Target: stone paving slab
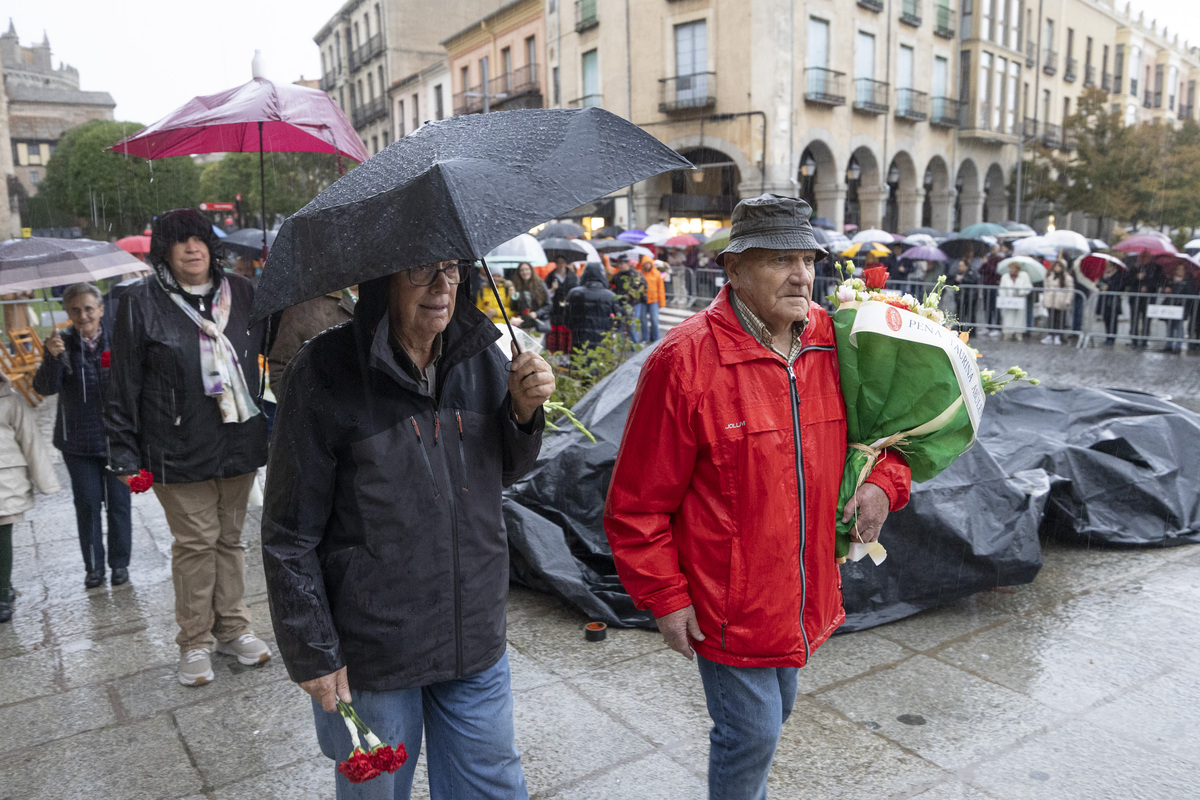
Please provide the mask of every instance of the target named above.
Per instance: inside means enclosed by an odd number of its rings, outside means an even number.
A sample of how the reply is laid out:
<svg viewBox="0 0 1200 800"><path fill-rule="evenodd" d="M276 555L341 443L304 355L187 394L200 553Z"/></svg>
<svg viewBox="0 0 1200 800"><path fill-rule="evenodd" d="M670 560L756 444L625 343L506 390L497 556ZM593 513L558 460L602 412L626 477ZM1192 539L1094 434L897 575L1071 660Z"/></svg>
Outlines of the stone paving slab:
<svg viewBox="0 0 1200 800"><path fill-rule="evenodd" d="M1200 588L1200 547L1117 551L1045 543L1045 566L1034 584L976 595L879 629L834 637L801 672L797 708L784 730L770 784L771 797L920 798L924 800L997 800L1001 798L1140 798L1192 800L1200 794L1194 734L1200 723L1200 623L1194 617ZM132 581L124 587L85 590L69 490L42 499L15 532L16 617L0 633L0 800L80 798L332 798L333 763L318 753L308 699L291 683L277 658L254 670L217 655L214 684L197 690L177 684L169 532L153 494L135 497ZM508 605L517 741L535 800L704 798L708 724L695 665L667 649L654 632L612 629L604 643L585 642L582 618L556 598L514 587ZM246 527L249 603L256 629L273 647L258 552L258 512L252 509ZM423 759L419 755L414 799L428 798ZM53 412L52 400L36 412L43 428Z"/></svg>

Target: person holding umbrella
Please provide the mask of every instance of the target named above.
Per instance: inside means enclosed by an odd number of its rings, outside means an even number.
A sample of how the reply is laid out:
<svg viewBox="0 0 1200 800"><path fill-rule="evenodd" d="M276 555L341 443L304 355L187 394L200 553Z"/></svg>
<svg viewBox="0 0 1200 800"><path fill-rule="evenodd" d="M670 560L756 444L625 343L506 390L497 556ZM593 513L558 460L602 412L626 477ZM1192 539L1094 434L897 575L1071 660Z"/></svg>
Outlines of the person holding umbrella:
<svg viewBox="0 0 1200 800"><path fill-rule="evenodd" d="M270 649L252 633L249 611L244 601L244 547L241 536L249 494L258 468L266 462L267 434L258 357L265 350L265 326L248 324L253 293L249 280L220 268L221 247L207 219L191 208L165 212L153 224L150 258L154 275L124 292L118 311L111 354L111 379L105 419L108 436L109 469L127 484L142 468L153 473L155 493L163 507L173 538L171 564L181 657L177 678L185 686L202 686L214 680L210 654L215 637L217 652L232 655L245 666L260 663L270 658Z"/></svg>
<svg viewBox="0 0 1200 800"><path fill-rule="evenodd" d="M87 590L102 585L105 579L104 516L108 524L108 565L111 569L111 586L127 584L132 542L130 492L128 486L107 469L108 446L104 428L104 404L109 385L111 334L103 323L105 308L101 291L89 282L70 285L63 293L63 303L72 325L47 339L44 346L46 355L32 381L34 390L44 396L59 395L52 444L62 452L73 490L79 539L86 573L84 585Z"/></svg>
<svg viewBox="0 0 1200 800"><path fill-rule="evenodd" d="M522 353L509 362L494 345L500 331L472 302L471 261L448 259L362 282L353 322L324 332L303 348L289 366L289 380L307 388L281 397L270 458L263 518L263 554L277 639L290 675L310 696L321 750L334 761L345 759L352 746L335 702L347 701L384 742L402 742L412 756L396 774L376 777L370 797L408 797L424 729L432 797L526 798L527 790L513 738L512 698L505 637L508 556L500 493L535 464L545 421L542 406L556 388L550 366L535 353ZM338 773L338 798L367 797Z"/></svg>

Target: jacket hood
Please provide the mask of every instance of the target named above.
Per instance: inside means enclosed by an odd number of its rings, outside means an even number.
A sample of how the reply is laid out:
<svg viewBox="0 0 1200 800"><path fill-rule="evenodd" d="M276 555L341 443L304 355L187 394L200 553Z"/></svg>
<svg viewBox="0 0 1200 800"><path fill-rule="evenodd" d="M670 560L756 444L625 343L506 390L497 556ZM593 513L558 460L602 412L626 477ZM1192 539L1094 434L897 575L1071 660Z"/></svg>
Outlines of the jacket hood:
<svg viewBox="0 0 1200 800"><path fill-rule="evenodd" d="M594 281L607 284L603 266L597 262L588 262L585 267L580 280L584 283Z"/></svg>

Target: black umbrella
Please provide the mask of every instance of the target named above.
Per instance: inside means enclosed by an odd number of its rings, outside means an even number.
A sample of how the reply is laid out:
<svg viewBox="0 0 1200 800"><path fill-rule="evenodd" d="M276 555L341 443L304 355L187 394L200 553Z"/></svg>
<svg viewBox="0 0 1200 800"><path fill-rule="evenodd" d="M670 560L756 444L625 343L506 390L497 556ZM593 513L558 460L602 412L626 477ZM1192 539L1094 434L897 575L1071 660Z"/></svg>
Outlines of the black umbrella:
<svg viewBox="0 0 1200 800"><path fill-rule="evenodd" d="M979 237L962 237L954 236L943 241L938 246L942 251L953 258L966 258L973 252L980 255L986 253L990 247L990 243Z"/></svg>
<svg viewBox="0 0 1200 800"><path fill-rule="evenodd" d="M625 231L626 229L616 225L609 225L596 230L592 233L592 237L601 239L608 238L615 238Z"/></svg>
<svg viewBox="0 0 1200 800"><path fill-rule="evenodd" d="M269 249L273 244L277 235L277 231L268 231L265 237L262 230L255 228L245 228L230 234L222 241L222 245L237 255L258 258L262 256L264 245Z"/></svg>
<svg viewBox="0 0 1200 800"><path fill-rule="evenodd" d="M460 116L431 122L400 139L333 184L282 224L255 295L252 317L256 322L276 311L335 290L416 266L453 258L482 260L491 249L540 223L628 185L666 171L692 168L686 159L634 125L600 108L578 109L532 109Z"/></svg>
<svg viewBox="0 0 1200 800"><path fill-rule="evenodd" d="M540 240L551 238L579 238L585 236L585 230L583 226L577 223L569 221L558 221L549 223L535 235Z"/></svg>
<svg viewBox="0 0 1200 800"><path fill-rule="evenodd" d="M560 255L564 256L569 262L578 261L580 255L588 256L588 251L574 240L562 238L547 238L539 241L548 260L552 261Z"/></svg>
<svg viewBox="0 0 1200 800"><path fill-rule="evenodd" d="M626 241L615 239L591 239L591 244L597 251L602 253L623 251L631 249L636 246L634 244Z"/></svg>

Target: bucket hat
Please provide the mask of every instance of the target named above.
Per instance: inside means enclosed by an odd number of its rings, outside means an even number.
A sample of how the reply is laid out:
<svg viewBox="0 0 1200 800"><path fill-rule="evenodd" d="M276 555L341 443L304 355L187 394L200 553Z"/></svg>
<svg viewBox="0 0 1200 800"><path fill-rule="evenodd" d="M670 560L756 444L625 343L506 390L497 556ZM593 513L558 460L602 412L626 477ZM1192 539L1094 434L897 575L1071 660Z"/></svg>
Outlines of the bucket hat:
<svg viewBox="0 0 1200 800"><path fill-rule="evenodd" d="M725 253L740 253L750 248L760 248L776 250L816 250L818 262L829 254L816 240L809 219L812 209L808 203L801 199L767 193L757 197L739 201L732 214L732 227L728 246L717 255L716 263L723 268Z"/></svg>

